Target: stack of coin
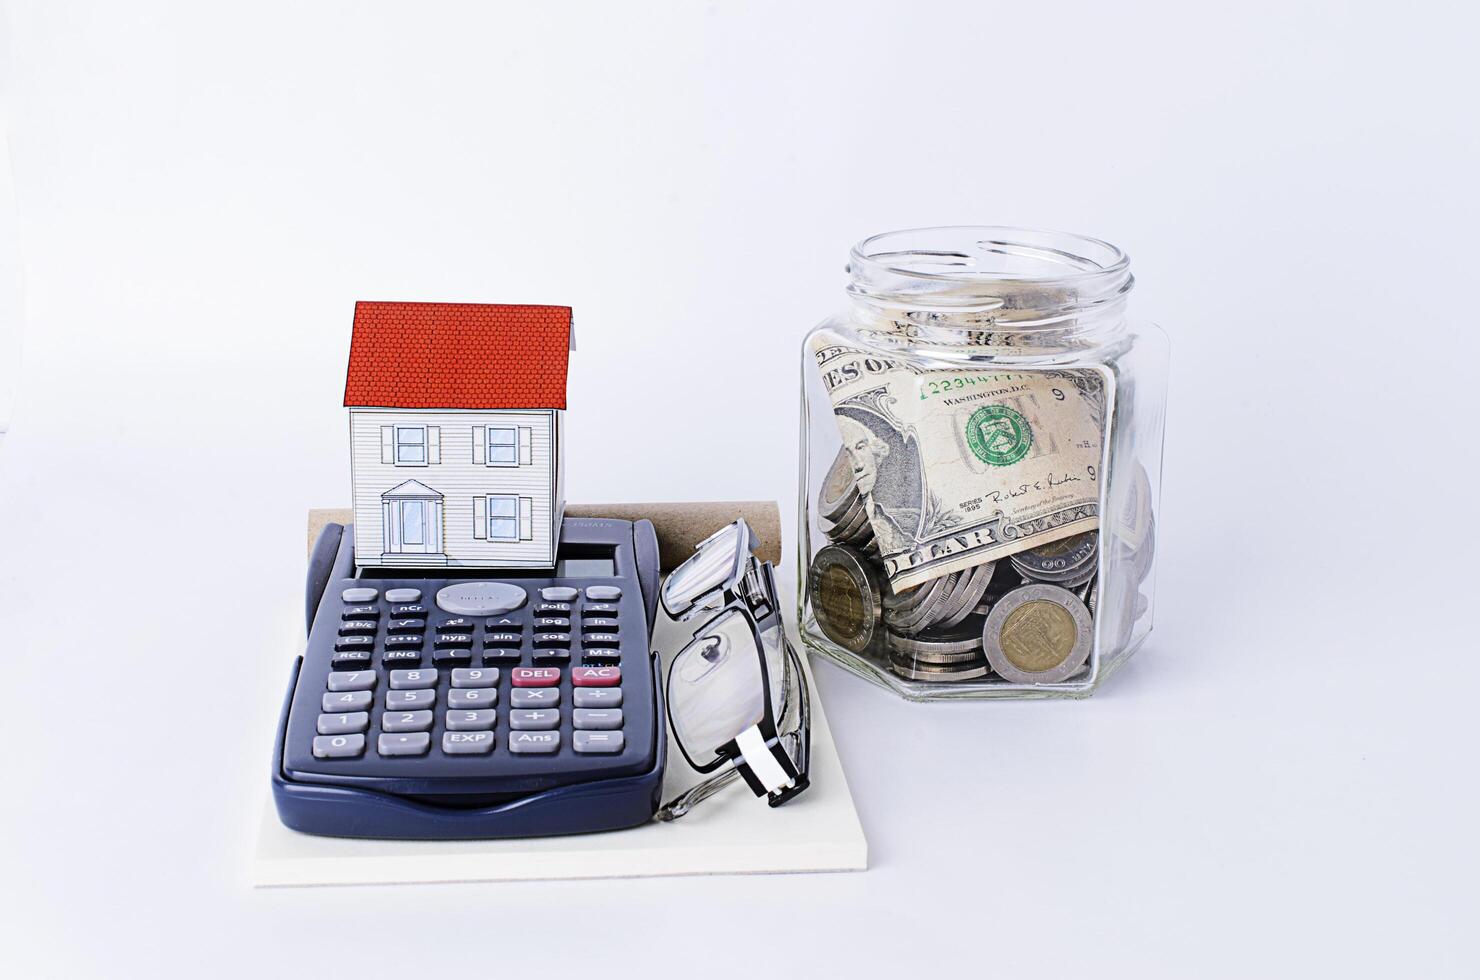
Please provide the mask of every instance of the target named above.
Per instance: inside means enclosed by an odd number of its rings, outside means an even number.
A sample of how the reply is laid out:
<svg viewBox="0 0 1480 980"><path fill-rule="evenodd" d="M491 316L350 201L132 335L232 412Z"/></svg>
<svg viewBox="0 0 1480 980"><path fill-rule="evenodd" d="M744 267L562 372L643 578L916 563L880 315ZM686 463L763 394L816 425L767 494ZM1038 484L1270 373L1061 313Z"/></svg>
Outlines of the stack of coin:
<svg viewBox="0 0 1480 980"><path fill-rule="evenodd" d="M1039 547L1011 555L1009 560L1025 580L1050 583L1073 589L1084 585L1092 580L1096 572L1099 534L1091 531L1060 539Z"/></svg>
<svg viewBox="0 0 1480 980"><path fill-rule="evenodd" d="M980 680L995 672L1002 680L1017 683L1055 683L1078 673L1087 660L1093 635L1092 618L1100 541L1097 531L1079 534L1011 555L1007 561L991 562L947 574L896 594L887 584L863 499L854 482L850 456L840 449L821 486L817 499L820 528L832 543L817 552L809 572L808 589L813 613L822 632L845 649L881 660L891 671L909 680L931 682Z"/></svg>
<svg viewBox="0 0 1480 980"><path fill-rule="evenodd" d="M988 674L981 643L982 603L998 566L990 562L933 579L903 593L886 592L883 605L884 639L890 668L907 679L936 682L978 679Z"/></svg>
<svg viewBox="0 0 1480 980"><path fill-rule="evenodd" d="M834 543L848 546L872 555L878 555L877 543L861 496L854 482L851 459L846 450L840 450L823 481L818 497L819 523L825 535Z"/></svg>

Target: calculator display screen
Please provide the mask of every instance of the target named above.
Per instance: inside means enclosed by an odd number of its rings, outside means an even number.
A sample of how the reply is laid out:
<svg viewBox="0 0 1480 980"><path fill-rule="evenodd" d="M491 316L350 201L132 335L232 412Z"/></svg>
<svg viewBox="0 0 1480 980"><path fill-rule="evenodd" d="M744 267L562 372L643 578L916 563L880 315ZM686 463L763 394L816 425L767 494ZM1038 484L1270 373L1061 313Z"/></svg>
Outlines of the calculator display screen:
<svg viewBox="0 0 1480 980"><path fill-rule="evenodd" d="M558 578L608 578L616 576L615 561L610 558L567 558L557 560L554 575Z"/></svg>

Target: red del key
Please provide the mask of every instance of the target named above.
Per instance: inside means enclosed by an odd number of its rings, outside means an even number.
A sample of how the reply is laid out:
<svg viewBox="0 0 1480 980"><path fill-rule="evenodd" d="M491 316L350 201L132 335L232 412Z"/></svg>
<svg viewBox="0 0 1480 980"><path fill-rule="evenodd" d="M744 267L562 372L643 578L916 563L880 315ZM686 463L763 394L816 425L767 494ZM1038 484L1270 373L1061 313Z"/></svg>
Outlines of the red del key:
<svg viewBox="0 0 1480 980"><path fill-rule="evenodd" d="M571 667L571 674L573 686L578 687L612 687L620 685L621 675L620 667L610 666L601 666L597 667Z"/></svg>
<svg viewBox="0 0 1480 980"><path fill-rule="evenodd" d="M561 672L558 668L522 668L514 668L511 672L511 682L513 686L518 688L535 687L550 687L555 686L559 683Z"/></svg>

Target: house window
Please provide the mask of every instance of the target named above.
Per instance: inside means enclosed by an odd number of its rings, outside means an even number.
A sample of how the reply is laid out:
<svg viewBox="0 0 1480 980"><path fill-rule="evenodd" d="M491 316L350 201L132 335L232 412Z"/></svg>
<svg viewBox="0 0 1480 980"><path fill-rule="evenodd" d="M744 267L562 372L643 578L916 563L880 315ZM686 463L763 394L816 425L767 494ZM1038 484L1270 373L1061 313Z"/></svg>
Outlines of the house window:
<svg viewBox="0 0 1480 980"><path fill-rule="evenodd" d="M519 497L514 495L490 495L487 499L488 540L507 541L518 541L520 537L519 516Z"/></svg>
<svg viewBox="0 0 1480 980"><path fill-rule="evenodd" d="M395 426L395 465L427 465L427 430L425 426Z"/></svg>
<svg viewBox="0 0 1480 980"><path fill-rule="evenodd" d="M519 465L518 452L518 432L515 426L487 426L487 464L497 466L515 466Z"/></svg>

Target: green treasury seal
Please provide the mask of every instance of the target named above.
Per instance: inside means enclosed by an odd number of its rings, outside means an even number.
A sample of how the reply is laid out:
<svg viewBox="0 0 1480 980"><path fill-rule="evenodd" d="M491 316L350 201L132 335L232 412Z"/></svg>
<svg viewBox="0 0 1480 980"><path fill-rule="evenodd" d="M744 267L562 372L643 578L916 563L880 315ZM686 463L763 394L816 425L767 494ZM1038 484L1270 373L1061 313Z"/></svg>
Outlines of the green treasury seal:
<svg viewBox="0 0 1480 980"><path fill-rule="evenodd" d="M995 466L1006 466L1017 462L1025 457L1032 445L1033 435L1027 419L1018 412L1004 405L997 404L982 407L972 414L966 426L967 442L974 454L985 463Z"/></svg>

